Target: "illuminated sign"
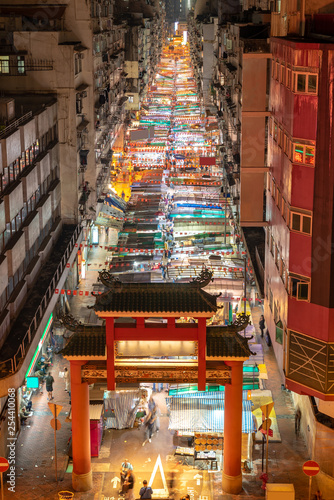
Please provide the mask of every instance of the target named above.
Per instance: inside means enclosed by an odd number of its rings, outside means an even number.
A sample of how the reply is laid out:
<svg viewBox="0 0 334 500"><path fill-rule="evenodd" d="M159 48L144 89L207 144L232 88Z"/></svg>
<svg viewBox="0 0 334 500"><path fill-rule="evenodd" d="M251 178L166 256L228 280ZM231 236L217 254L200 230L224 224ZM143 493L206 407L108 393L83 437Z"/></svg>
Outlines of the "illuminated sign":
<svg viewBox="0 0 334 500"><path fill-rule="evenodd" d="M40 341L39 341L38 345L31 362L29 366L26 374L26 378L30 376L32 372L33 367L37 358L41 348L42 348L43 343L46 336L49 332L52 324L53 319L53 315L52 312L45 328Z"/></svg>

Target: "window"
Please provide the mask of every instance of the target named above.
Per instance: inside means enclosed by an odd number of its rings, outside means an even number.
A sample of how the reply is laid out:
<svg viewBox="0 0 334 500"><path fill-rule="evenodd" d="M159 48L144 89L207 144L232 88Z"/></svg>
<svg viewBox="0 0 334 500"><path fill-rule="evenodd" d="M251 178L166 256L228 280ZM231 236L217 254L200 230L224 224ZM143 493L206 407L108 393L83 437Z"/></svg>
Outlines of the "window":
<svg viewBox="0 0 334 500"><path fill-rule="evenodd" d="M283 324L281 320L279 319L276 324L276 342L282 345L283 343Z"/></svg>
<svg viewBox="0 0 334 500"><path fill-rule="evenodd" d="M289 208L288 204L284 198L282 197L281 209L281 213L284 220L287 221L288 221L289 213Z"/></svg>
<svg viewBox="0 0 334 500"><path fill-rule="evenodd" d="M305 92L306 90L306 75L304 74L297 74L297 86L296 91L299 92Z"/></svg>
<svg viewBox="0 0 334 500"><path fill-rule="evenodd" d="M34 157L38 156L40 149L39 142L38 138L34 144Z"/></svg>
<svg viewBox="0 0 334 500"><path fill-rule="evenodd" d="M79 74L82 70L82 61L81 54L77 53L75 55L75 75Z"/></svg>
<svg viewBox="0 0 334 500"><path fill-rule="evenodd" d="M277 245L275 247L275 264L277 268L278 269L279 269L280 261L280 251Z"/></svg>
<svg viewBox="0 0 334 500"><path fill-rule="evenodd" d="M267 236L266 241L268 246L269 246L270 238L270 228L267 228L266 235Z"/></svg>
<svg viewBox="0 0 334 500"><path fill-rule="evenodd" d="M0 74L8 74L9 72L9 56L0 56Z"/></svg>
<svg viewBox="0 0 334 500"><path fill-rule="evenodd" d="M277 142L278 140L278 128L277 123L274 123L274 134L273 136L275 141Z"/></svg>
<svg viewBox="0 0 334 500"><path fill-rule="evenodd" d="M291 71L288 67L286 77L286 84L287 88L291 89Z"/></svg>
<svg viewBox="0 0 334 500"><path fill-rule="evenodd" d="M28 148L25 152L25 158L26 166L30 165L30 159L29 150Z"/></svg>
<svg viewBox="0 0 334 500"><path fill-rule="evenodd" d="M275 66L275 79L278 80L279 76L279 68L280 66L278 61L276 61Z"/></svg>
<svg viewBox="0 0 334 500"><path fill-rule="evenodd" d="M276 194L276 206L277 206L280 211L281 209L281 193L279 189L277 187Z"/></svg>
<svg viewBox="0 0 334 500"><path fill-rule="evenodd" d="M77 114L81 114L82 112L83 104L82 106L82 101L80 93L77 93L76 96L76 112Z"/></svg>
<svg viewBox="0 0 334 500"><path fill-rule="evenodd" d="M273 311L273 294L270 288L269 293L269 306L272 313Z"/></svg>
<svg viewBox="0 0 334 500"><path fill-rule="evenodd" d="M298 93L317 94L318 86L318 74L312 74L295 72L297 73L294 73L295 77L293 80L293 85L292 90Z"/></svg>
<svg viewBox="0 0 334 500"><path fill-rule="evenodd" d="M275 201L276 199L276 186L274 178L272 181L272 193L271 191L272 197Z"/></svg>
<svg viewBox="0 0 334 500"><path fill-rule="evenodd" d="M285 85L285 81L286 69L284 64L282 64L280 68L281 72L280 77L280 84L281 82L284 86Z"/></svg>
<svg viewBox="0 0 334 500"><path fill-rule="evenodd" d="M13 162L13 168L14 174L14 178L17 179L20 173L20 167L19 160L15 160L15 162Z"/></svg>
<svg viewBox="0 0 334 500"><path fill-rule="evenodd" d="M294 209L291 209L290 216L290 229L294 231L301 232L301 233L310 235L311 234L312 222L312 216L307 214L301 213L294 211Z"/></svg>
<svg viewBox="0 0 334 500"><path fill-rule="evenodd" d="M308 85L307 89L308 93L317 93L317 75L308 75Z"/></svg>
<svg viewBox="0 0 334 500"><path fill-rule="evenodd" d="M289 274L289 295L301 301L310 301L310 278L294 274Z"/></svg>
<svg viewBox="0 0 334 500"><path fill-rule="evenodd" d="M280 268L280 275L282 280L285 285L286 282L286 271L285 264L283 260L284 259L281 259Z"/></svg>
<svg viewBox="0 0 334 500"><path fill-rule="evenodd" d="M11 184L14 180L14 167L12 163L10 166L9 164L9 181Z"/></svg>
<svg viewBox="0 0 334 500"><path fill-rule="evenodd" d="M18 73L21 74L25 74L25 65L24 56L18 56L17 59Z"/></svg>
<svg viewBox="0 0 334 500"><path fill-rule="evenodd" d="M293 144L293 162L296 163L309 165L314 166L315 162L315 147L310 145Z"/></svg>

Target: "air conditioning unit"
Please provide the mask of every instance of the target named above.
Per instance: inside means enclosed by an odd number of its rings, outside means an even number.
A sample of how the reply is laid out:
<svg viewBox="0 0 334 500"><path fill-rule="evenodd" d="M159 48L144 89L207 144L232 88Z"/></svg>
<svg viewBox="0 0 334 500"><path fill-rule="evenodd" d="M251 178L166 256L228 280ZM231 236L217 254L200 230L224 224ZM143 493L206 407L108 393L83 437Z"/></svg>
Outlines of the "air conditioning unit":
<svg viewBox="0 0 334 500"><path fill-rule="evenodd" d="M86 98L87 96L87 91L82 91L84 92L80 92L82 93L80 94L82 98Z"/></svg>

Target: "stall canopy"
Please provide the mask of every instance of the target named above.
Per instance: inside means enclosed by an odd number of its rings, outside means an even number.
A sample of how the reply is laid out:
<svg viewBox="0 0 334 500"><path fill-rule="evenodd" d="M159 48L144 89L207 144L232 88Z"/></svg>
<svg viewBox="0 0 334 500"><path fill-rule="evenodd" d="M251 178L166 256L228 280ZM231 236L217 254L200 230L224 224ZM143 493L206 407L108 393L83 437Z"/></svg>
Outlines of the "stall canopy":
<svg viewBox="0 0 334 500"><path fill-rule="evenodd" d="M106 420L106 428L121 429L133 427L136 416L137 409L140 401L141 393L138 391L126 391L118 393L116 392L110 392L108 398L104 400L104 416Z"/></svg>
<svg viewBox="0 0 334 500"><path fill-rule="evenodd" d="M224 432L224 399L219 397L212 397L212 392L209 397L186 397L186 395L181 395L178 397L170 397L166 398L167 404L170 410L170 416L169 429L184 432L190 432L201 433L206 432L215 433L220 433ZM243 401L242 422L242 433L249 433L256 432L256 428L251 410L252 405L251 401ZM222 393L213 393L216 394L224 394Z"/></svg>

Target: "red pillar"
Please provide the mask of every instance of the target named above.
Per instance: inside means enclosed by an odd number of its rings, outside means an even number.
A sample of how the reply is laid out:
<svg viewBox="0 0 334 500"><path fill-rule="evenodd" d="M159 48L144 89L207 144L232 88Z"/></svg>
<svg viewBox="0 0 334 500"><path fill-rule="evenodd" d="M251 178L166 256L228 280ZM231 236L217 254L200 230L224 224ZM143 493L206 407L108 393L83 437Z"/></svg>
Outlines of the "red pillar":
<svg viewBox="0 0 334 500"><path fill-rule="evenodd" d="M198 318L198 391L205 391L206 387L206 318Z"/></svg>
<svg viewBox="0 0 334 500"><path fill-rule="evenodd" d="M174 328L175 326L175 317L168 317L167 320L167 328Z"/></svg>
<svg viewBox="0 0 334 500"><path fill-rule="evenodd" d="M115 334L114 329L114 317L106 317L106 335L107 357L107 389L111 391L115 391L115 364L114 343Z"/></svg>
<svg viewBox="0 0 334 500"><path fill-rule="evenodd" d="M145 328L145 318L143 317L137 317L136 320L136 327L139 328Z"/></svg>
<svg viewBox="0 0 334 500"><path fill-rule="evenodd" d="M89 404L89 390L87 382L82 382L81 373L81 368L85 361L70 361L71 385L72 430L72 445L73 461L72 486L75 491L87 491L91 489L93 485L92 481L91 458L90 435Z"/></svg>
<svg viewBox="0 0 334 500"><path fill-rule="evenodd" d="M242 444L242 402L243 380L243 361L225 361L227 365L231 367L231 384L225 385L225 398L224 421L224 462L222 482L222 488L224 492L231 494L239 494L242 490L241 458Z"/></svg>

